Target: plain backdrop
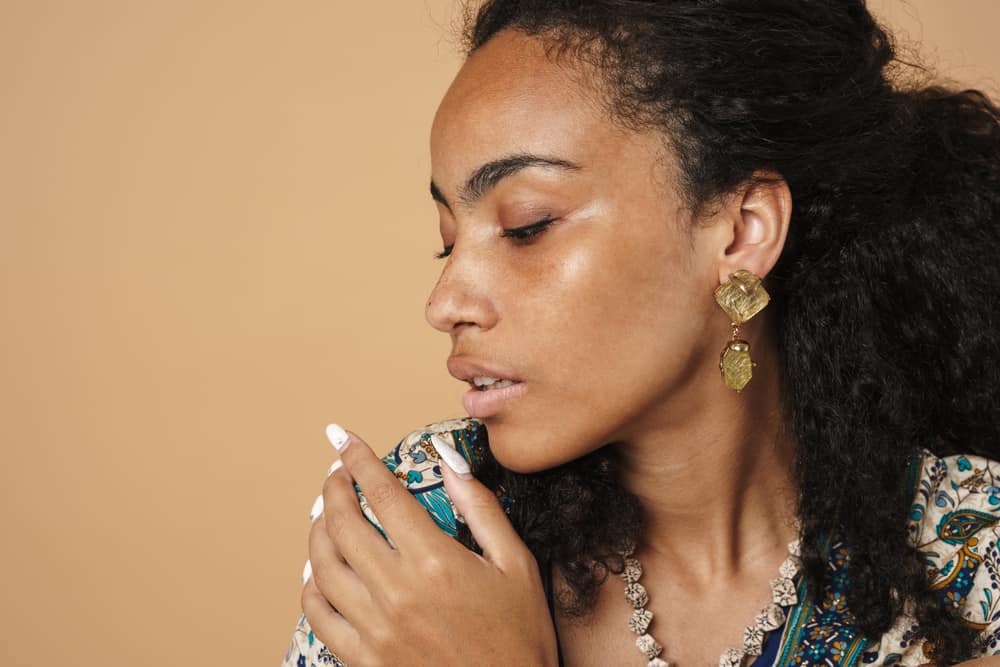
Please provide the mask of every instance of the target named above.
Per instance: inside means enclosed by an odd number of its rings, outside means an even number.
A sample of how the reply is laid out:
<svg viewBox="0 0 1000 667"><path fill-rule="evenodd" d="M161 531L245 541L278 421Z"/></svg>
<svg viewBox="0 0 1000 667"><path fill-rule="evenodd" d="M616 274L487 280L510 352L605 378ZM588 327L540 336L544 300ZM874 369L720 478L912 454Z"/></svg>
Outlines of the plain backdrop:
<svg viewBox="0 0 1000 667"><path fill-rule="evenodd" d="M1 0L0 16L0 434L5 460L0 468L1 572L0 665L21 667L49 665L258 665L278 667L298 616L311 506L334 455L322 432L330 420L357 432L382 454L408 432L434 420L465 415L459 399L466 387L445 372L451 341L424 321L424 305L440 268L436 210L428 194L430 124L438 102L462 62L452 28L459 7L451 0L374 2L246 0ZM885 0L873 6L946 75L996 94L1000 67L1000 9L994 0Z"/></svg>

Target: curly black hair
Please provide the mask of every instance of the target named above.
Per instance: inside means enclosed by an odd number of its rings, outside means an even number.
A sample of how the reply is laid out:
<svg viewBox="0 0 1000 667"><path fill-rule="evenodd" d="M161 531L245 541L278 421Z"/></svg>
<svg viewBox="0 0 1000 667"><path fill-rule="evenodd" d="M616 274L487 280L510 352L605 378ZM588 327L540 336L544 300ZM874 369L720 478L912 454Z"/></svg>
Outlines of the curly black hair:
<svg viewBox="0 0 1000 667"><path fill-rule="evenodd" d="M850 547L850 608L864 636L884 634L908 600L939 665L970 658L977 636L930 589L924 562L906 534L912 492L904 475L916 447L942 456L967 452L1000 459L1000 217L1000 112L984 93L937 84L913 57L901 58L899 45L871 15L863 0L489 0L465 5L462 39L467 57L502 29L512 28L542 39L551 53L570 54L598 71L610 118L628 128L662 128L680 165L684 197L695 212L764 169L781 174L793 194L792 218L782 255L765 280L777 329L785 410L794 431L804 573L813 592L826 584L819 538L837 531ZM622 571L616 548L640 536L644 523L642 505L618 483L615 450L609 445L564 465L534 474L511 473L493 462L482 478L516 498L510 518L540 563L557 565L576 596L559 602L568 614L586 614L608 572ZM472 541L462 524L459 539Z"/></svg>

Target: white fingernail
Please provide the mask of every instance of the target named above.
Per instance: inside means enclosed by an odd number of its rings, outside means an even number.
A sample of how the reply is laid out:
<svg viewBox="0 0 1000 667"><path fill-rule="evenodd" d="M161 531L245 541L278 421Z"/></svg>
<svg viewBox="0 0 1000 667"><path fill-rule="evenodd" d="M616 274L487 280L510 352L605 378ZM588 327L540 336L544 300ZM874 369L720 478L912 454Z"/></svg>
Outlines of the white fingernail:
<svg viewBox="0 0 1000 667"><path fill-rule="evenodd" d="M348 444L349 436L344 429L334 422L326 426L326 436L331 443L338 451L342 451Z"/></svg>
<svg viewBox="0 0 1000 667"><path fill-rule="evenodd" d="M314 521L324 509L324 505L323 496L319 495L315 500L312 506L310 513L310 521Z"/></svg>
<svg viewBox="0 0 1000 667"><path fill-rule="evenodd" d="M342 466L342 462L339 458L328 468L327 477Z"/></svg>
<svg viewBox="0 0 1000 667"><path fill-rule="evenodd" d="M472 477L471 470L467 461L448 443L442 438L433 433L430 438L436 450L447 465L460 477L464 479L469 479Z"/></svg>
<svg viewBox="0 0 1000 667"><path fill-rule="evenodd" d="M304 585L312 575L312 571L311 564L310 560L307 560L304 567L303 572L302 579Z"/></svg>

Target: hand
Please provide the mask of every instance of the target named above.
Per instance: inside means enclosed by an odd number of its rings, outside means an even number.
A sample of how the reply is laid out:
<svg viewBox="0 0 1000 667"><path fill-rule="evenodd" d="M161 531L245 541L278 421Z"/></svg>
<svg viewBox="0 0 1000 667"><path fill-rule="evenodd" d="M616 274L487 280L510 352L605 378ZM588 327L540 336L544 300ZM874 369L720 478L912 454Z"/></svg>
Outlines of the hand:
<svg viewBox="0 0 1000 667"><path fill-rule="evenodd" d="M446 490L483 552L481 557L441 530L426 511L360 437L349 431L347 443L339 452L343 465L328 476L323 488L323 511L314 522L308 539L312 574L302 593L302 608L315 635L349 667L507 665L543 666L556 665L556 639L536 560L511 525L495 495L475 478L463 479L447 465L441 465ZM355 480L392 543L392 547L363 515L353 485Z"/></svg>

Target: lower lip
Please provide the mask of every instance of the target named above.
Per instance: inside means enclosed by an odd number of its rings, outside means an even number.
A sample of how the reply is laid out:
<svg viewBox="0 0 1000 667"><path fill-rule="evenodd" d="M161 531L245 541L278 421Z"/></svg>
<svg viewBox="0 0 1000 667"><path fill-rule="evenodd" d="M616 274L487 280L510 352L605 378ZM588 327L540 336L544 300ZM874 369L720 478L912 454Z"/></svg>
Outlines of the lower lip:
<svg viewBox="0 0 1000 667"><path fill-rule="evenodd" d="M503 406L504 402L523 393L524 387L524 382L519 382L502 388L485 390L471 389L463 395L463 405L468 414L474 418L483 418L493 415Z"/></svg>

